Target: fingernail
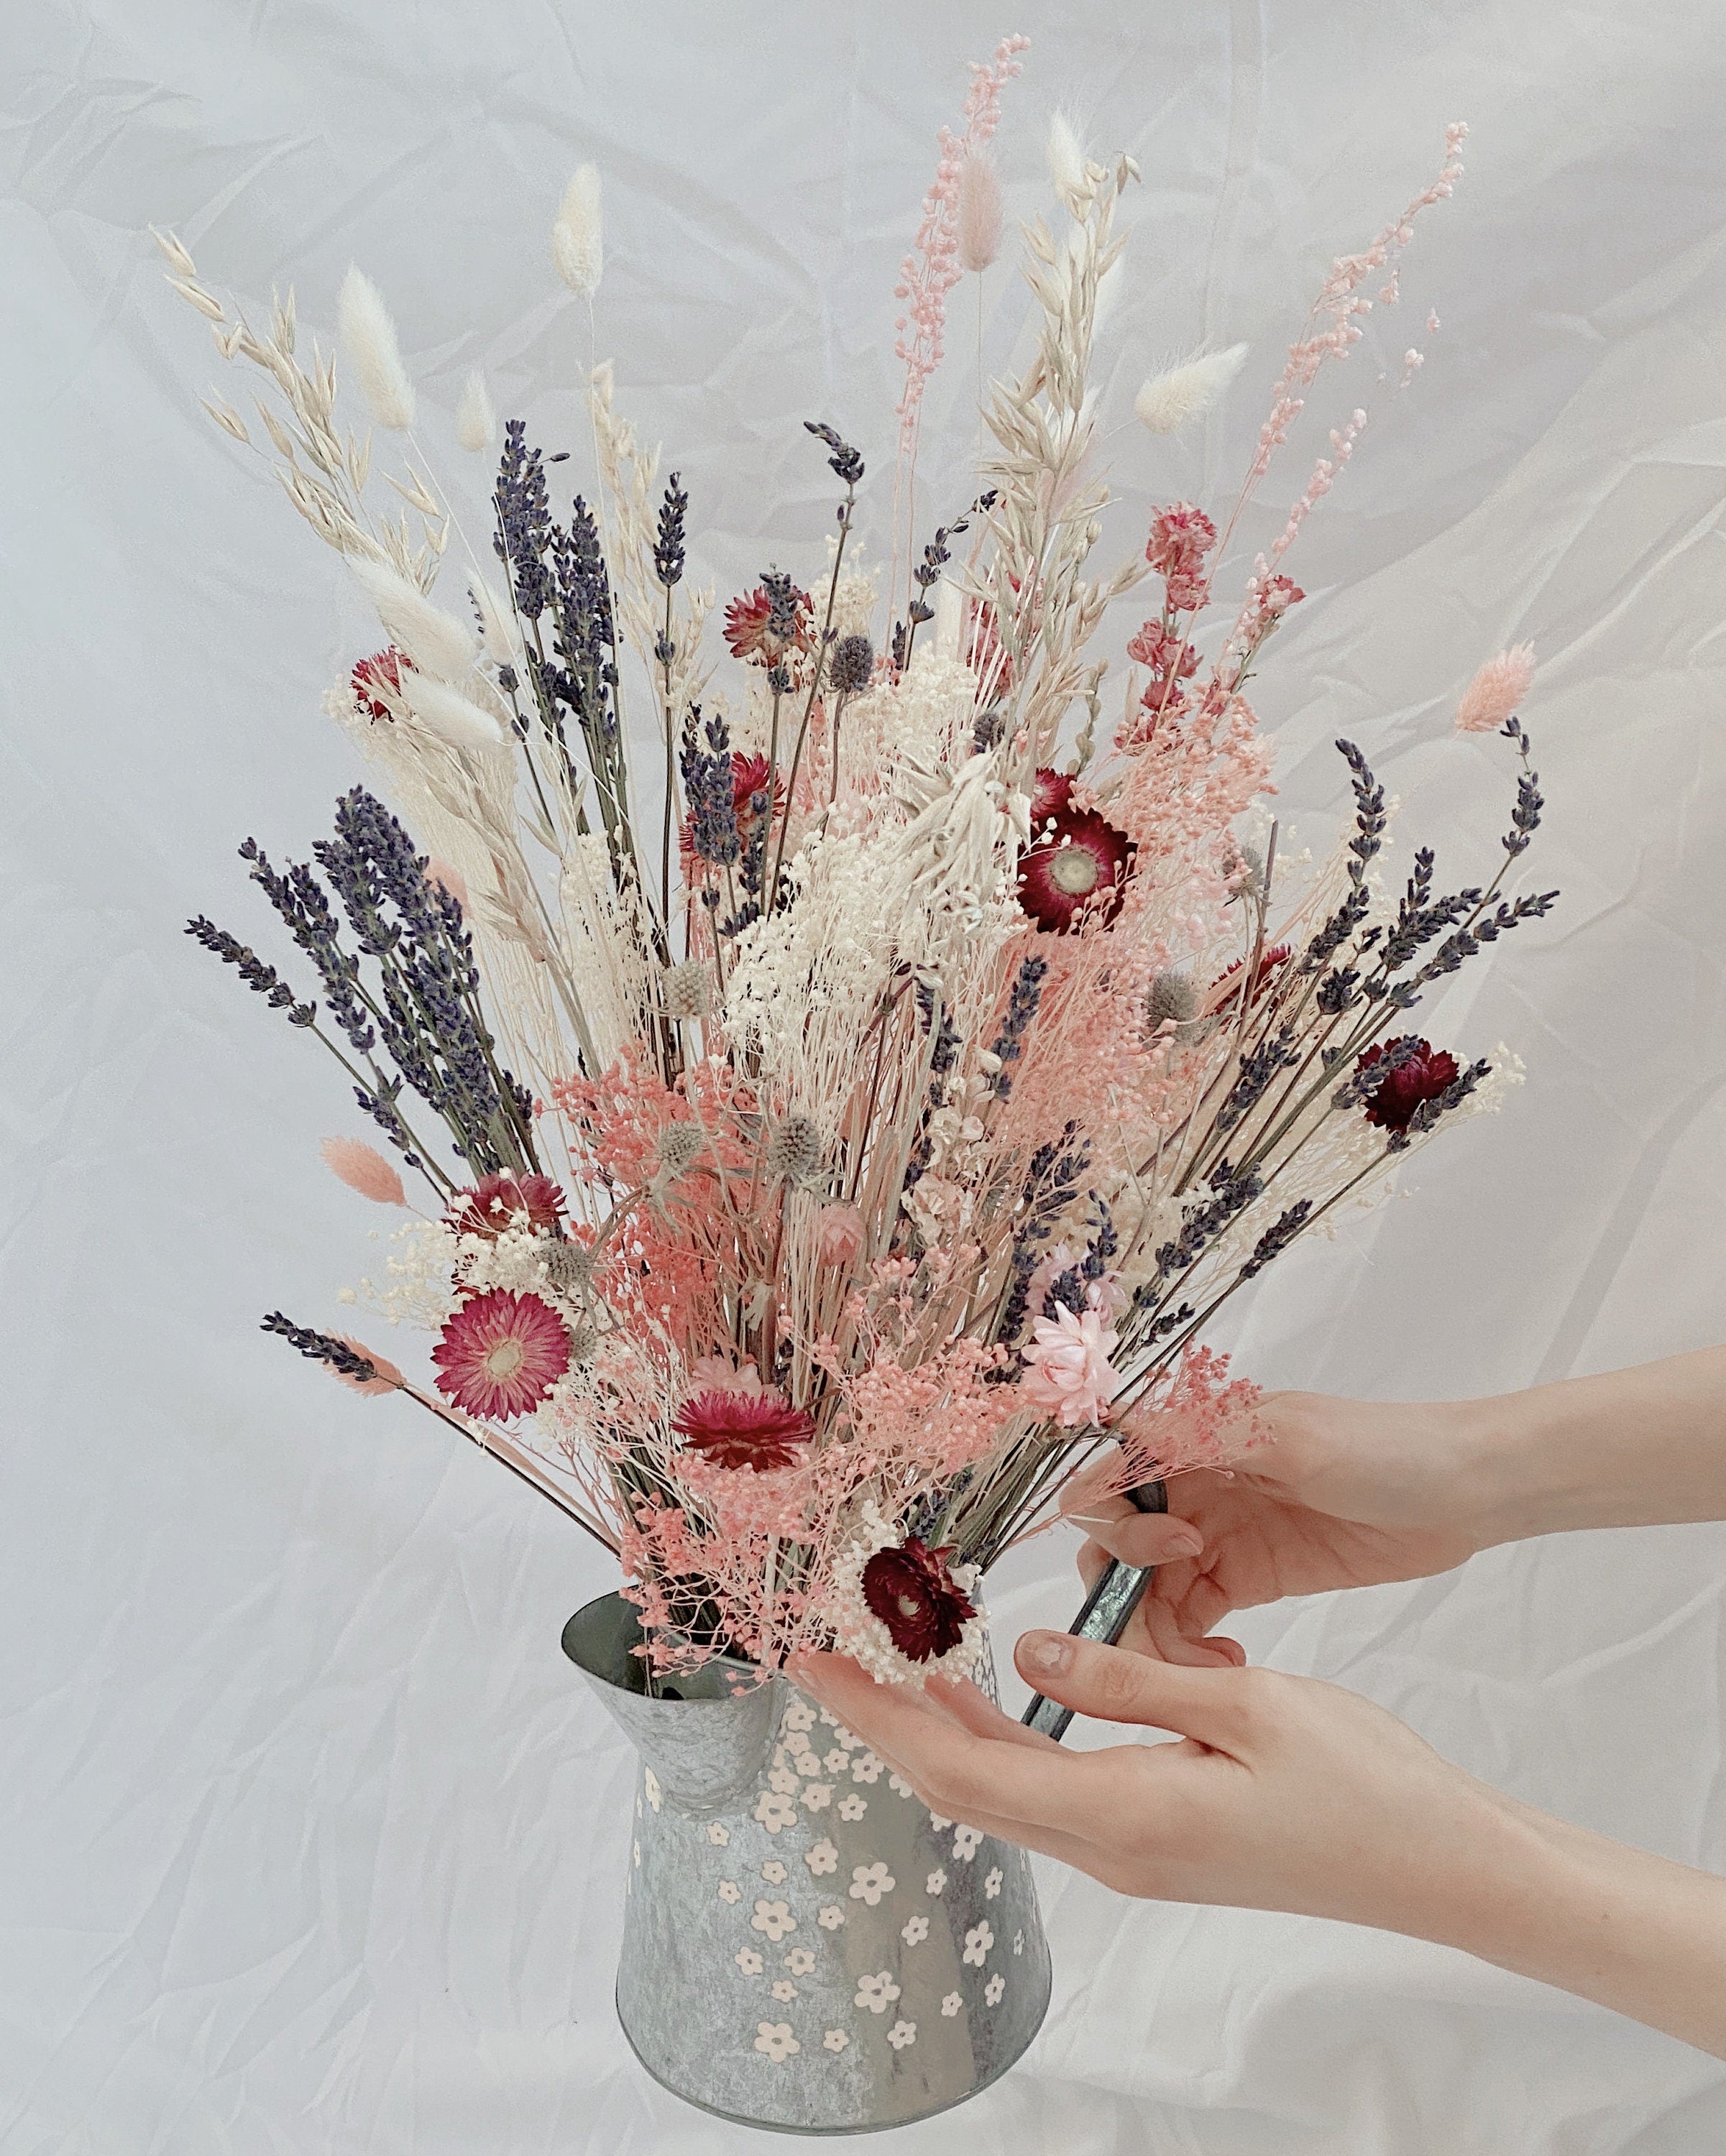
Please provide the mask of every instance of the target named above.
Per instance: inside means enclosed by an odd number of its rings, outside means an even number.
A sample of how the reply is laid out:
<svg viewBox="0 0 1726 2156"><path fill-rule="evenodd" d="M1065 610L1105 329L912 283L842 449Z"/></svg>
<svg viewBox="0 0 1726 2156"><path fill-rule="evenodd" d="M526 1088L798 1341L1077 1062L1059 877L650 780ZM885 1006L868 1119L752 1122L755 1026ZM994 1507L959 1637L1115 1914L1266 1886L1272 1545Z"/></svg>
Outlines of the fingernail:
<svg viewBox="0 0 1726 2156"><path fill-rule="evenodd" d="M1044 1676L1058 1675L1068 1667L1072 1659L1073 1644L1069 1636L1052 1632L1035 1632L1025 1635L1019 1643L1018 1658L1022 1665Z"/></svg>
<svg viewBox="0 0 1726 2156"><path fill-rule="evenodd" d="M1182 1527L1171 1534L1169 1540L1172 1550L1179 1555L1197 1555L1204 1548L1203 1537L1196 1531L1189 1527Z"/></svg>

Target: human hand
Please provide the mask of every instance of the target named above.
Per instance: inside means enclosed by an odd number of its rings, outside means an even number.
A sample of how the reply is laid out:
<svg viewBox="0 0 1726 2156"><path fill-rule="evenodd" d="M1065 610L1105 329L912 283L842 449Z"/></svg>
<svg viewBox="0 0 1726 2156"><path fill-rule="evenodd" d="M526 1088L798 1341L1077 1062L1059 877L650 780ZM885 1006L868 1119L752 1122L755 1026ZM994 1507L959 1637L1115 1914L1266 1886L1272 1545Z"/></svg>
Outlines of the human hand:
<svg viewBox="0 0 1726 2156"><path fill-rule="evenodd" d="M1139 1514L1122 1495L1098 1499L1092 1494L1102 1470L1075 1478L1063 1509L1090 1534L1078 1560L1088 1588L1112 1557L1134 1567L1157 1566L1156 1575L1121 1640L1122 1645L1170 1662L1200 1667L1245 1662L1244 1650L1232 1639L1210 1635L1210 1629L1230 1612L1291 1596L1425 1576L1456 1567L1492 1538L1474 1496L1474 1404L1379 1404L1287 1391L1266 1395L1257 1413L1265 1435L1228 1475L1201 1469L1169 1480L1167 1514Z"/></svg>
<svg viewBox="0 0 1726 2156"><path fill-rule="evenodd" d="M1261 1671L1180 1667L1057 1633L1034 1631L1018 1643L1019 1670L1038 1691L1084 1715L1178 1732L1181 1742L1071 1753L1010 1719L972 1685L932 1680L923 1693L876 1684L854 1662L833 1654L799 1658L789 1674L887 1760L935 1812L1056 1856L1128 1895L1312 1913L1430 1937L1452 1937L1482 1866L1495 1852L1509 1862L1525 1833L1518 1808L1451 1764L1383 1708L1322 1681Z"/></svg>

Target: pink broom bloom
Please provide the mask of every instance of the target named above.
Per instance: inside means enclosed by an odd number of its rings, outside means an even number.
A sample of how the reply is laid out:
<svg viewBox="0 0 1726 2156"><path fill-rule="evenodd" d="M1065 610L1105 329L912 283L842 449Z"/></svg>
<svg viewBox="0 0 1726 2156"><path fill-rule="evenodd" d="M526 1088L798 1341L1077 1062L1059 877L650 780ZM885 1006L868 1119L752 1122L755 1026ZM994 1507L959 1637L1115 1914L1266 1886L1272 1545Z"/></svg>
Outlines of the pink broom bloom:
<svg viewBox="0 0 1726 2156"><path fill-rule="evenodd" d="M1063 1307L1056 1319L1037 1318L1033 1324L1033 1342L1020 1351L1029 1367L1020 1388L1027 1404L1068 1428L1107 1420L1108 1407L1123 1380L1108 1360L1118 1344L1118 1336L1102 1311L1092 1306L1080 1315Z"/></svg>
<svg viewBox="0 0 1726 2156"><path fill-rule="evenodd" d="M433 1353L438 1389L466 1412L487 1419L507 1419L524 1414L541 1404L570 1365L569 1340L562 1322L547 1304L537 1296L496 1291L470 1299L447 1321Z"/></svg>
<svg viewBox="0 0 1726 2156"><path fill-rule="evenodd" d="M336 1137L322 1142L321 1157L339 1179L357 1194L374 1202L404 1206L407 1202L401 1177L386 1158L367 1142Z"/></svg>
<svg viewBox="0 0 1726 2156"><path fill-rule="evenodd" d="M1461 699L1455 721L1460 732L1495 732L1512 716L1530 686L1534 671L1534 656L1532 644L1515 644L1487 661L1478 671Z"/></svg>

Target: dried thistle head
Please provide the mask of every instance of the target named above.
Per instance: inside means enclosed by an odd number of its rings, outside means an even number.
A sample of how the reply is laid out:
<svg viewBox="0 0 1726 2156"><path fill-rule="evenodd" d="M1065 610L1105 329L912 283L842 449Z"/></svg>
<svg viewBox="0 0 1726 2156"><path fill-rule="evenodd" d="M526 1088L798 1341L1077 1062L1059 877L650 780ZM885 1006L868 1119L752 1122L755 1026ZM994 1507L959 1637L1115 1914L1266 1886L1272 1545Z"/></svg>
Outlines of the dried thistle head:
<svg viewBox="0 0 1726 2156"><path fill-rule="evenodd" d="M871 642L866 634L851 634L840 639L834 649L830 665L830 675L835 692L842 696L857 693L867 687L874 666L874 654Z"/></svg>
<svg viewBox="0 0 1726 2156"><path fill-rule="evenodd" d="M573 1301L585 1300L591 1292L595 1265L593 1253L578 1243L560 1242L548 1245L541 1254L548 1279L554 1290Z"/></svg>
<svg viewBox="0 0 1726 2156"><path fill-rule="evenodd" d="M702 1152L706 1142L700 1126L690 1122L676 1122L662 1129L655 1141L655 1152L662 1168L674 1178L686 1173Z"/></svg>
<svg viewBox="0 0 1726 2156"><path fill-rule="evenodd" d="M818 1127L807 1116L795 1114L787 1116L778 1127L767 1145L765 1161L769 1177L805 1187L819 1178L824 1150Z"/></svg>
<svg viewBox="0 0 1726 2156"><path fill-rule="evenodd" d="M1154 978L1147 997L1147 1023L1153 1035L1168 1023L1174 1024L1176 1040L1191 1040L1201 1004L1199 993L1189 973L1179 970L1166 970Z"/></svg>

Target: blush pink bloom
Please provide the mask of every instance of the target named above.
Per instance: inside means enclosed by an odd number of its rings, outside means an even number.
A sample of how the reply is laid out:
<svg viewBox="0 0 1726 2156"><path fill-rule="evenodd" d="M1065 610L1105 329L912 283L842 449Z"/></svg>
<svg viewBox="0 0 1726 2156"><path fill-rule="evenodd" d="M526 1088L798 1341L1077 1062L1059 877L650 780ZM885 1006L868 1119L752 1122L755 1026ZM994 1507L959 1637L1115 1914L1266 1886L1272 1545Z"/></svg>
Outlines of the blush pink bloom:
<svg viewBox="0 0 1726 2156"><path fill-rule="evenodd" d="M438 1389L467 1412L486 1419L511 1419L538 1406L570 1365L569 1338L562 1322L547 1303L536 1296L495 1291L469 1300L448 1319L433 1353Z"/></svg>
<svg viewBox="0 0 1726 2156"><path fill-rule="evenodd" d="M691 1395L711 1391L726 1391L759 1396L765 1389L753 1358L738 1365L720 1354L698 1358L691 1364L689 1389Z"/></svg>
<svg viewBox="0 0 1726 2156"><path fill-rule="evenodd" d="M1063 1308L1054 1320L1039 1317L1033 1324L1033 1342L1020 1351L1029 1367L1020 1387L1027 1404L1068 1428L1107 1420L1109 1405L1123 1381L1108 1359L1118 1344L1118 1337L1102 1311L1092 1306L1080 1315Z"/></svg>
<svg viewBox="0 0 1726 2156"><path fill-rule="evenodd" d="M465 914L469 908L469 895L465 880L453 865L438 857L430 857L426 863L425 879L428 884L439 887L455 901Z"/></svg>
<svg viewBox="0 0 1726 2156"><path fill-rule="evenodd" d="M359 1194L378 1203L406 1205L405 1192L399 1174L383 1155L365 1142L336 1137L322 1142L321 1157L339 1179Z"/></svg>
<svg viewBox="0 0 1726 2156"><path fill-rule="evenodd" d="M1532 644L1515 644L1487 661L1478 671L1461 700L1455 719L1457 730L1463 732L1495 732L1512 716L1530 686L1534 671L1534 655Z"/></svg>
<svg viewBox="0 0 1726 2156"><path fill-rule="evenodd" d="M822 1264L834 1265L850 1263L861 1248L866 1234L862 1214L854 1204L830 1204L823 1207L818 1217L819 1254Z"/></svg>

